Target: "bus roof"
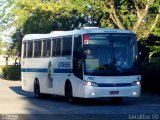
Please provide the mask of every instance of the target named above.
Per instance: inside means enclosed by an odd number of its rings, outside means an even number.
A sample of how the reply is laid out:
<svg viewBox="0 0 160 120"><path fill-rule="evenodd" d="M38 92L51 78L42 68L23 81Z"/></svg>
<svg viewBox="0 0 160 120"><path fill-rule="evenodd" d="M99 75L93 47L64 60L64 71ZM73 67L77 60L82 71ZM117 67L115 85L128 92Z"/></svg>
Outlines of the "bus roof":
<svg viewBox="0 0 160 120"><path fill-rule="evenodd" d="M77 34L76 33L86 34L89 33L87 34L92 33L121 33L132 34L136 34L134 32L127 30L121 29L117 29L105 28L91 27L83 27L80 29L73 30L76 31L73 33Z"/></svg>
<svg viewBox="0 0 160 120"><path fill-rule="evenodd" d="M98 33L116 33L131 34L136 34L133 32L128 30L116 29L105 28L91 27L84 27L82 28L69 31L54 31L50 33L46 34L29 34L24 36L23 41L28 40L44 39L57 37L60 36L58 37L62 36L66 36L76 34L83 34Z"/></svg>

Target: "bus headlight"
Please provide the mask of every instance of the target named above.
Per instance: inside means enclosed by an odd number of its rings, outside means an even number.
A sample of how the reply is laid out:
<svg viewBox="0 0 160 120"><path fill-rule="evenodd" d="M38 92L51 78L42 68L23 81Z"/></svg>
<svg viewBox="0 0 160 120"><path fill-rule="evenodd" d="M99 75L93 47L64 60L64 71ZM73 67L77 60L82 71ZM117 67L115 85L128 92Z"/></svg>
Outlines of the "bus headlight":
<svg viewBox="0 0 160 120"><path fill-rule="evenodd" d="M135 81L131 84L134 86L139 85L141 85L141 82L139 81Z"/></svg>
<svg viewBox="0 0 160 120"><path fill-rule="evenodd" d="M88 86L93 86L97 87L98 86L96 82L88 81L84 81L84 84Z"/></svg>

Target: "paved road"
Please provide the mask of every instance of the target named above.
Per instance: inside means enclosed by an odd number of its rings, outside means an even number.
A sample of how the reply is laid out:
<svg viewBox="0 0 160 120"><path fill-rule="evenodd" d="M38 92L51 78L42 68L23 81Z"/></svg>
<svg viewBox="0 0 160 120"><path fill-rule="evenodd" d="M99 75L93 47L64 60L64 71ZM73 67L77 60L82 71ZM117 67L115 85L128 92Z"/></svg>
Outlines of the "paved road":
<svg viewBox="0 0 160 120"><path fill-rule="evenodd" d="M112 103L108 100L100 100L82 101L77 104L71 104L65 101L66 100L62 97L54 97L54 96L43 99L36 99L34 98L34 94L32 93L25 92L21 90L21 82L19 81L14 81L0 80L0 114L39 114L43 115L47 114L54 115L60 115L58 116L62 118L60 119L66 118L66 115L69 115L70 119L74 118L76 118L72 116L79 116L79 118L87 116L89 113L89 118L92 118L98 120L95 118L95 114L99 119L100 115L101 117L106 115L104 114L111 115L112 118L114 113L119 119L118 115L125 115L126 118L131 119L135 118L136 117L147 117L151 118L151 114L159 117L155 117L160 119L160 96L156 95L146 94L141 94L143 95L139 98L125 98L122 104L116 105L110 104ZM144 116L144 114L148 115L150 116ZM133 116L135 115L142 115L140 116ZM23 115L21 116L24 120L25 117L22 117ZM6 116L2 116L0 119L1 120L1 118Z"/></svg>

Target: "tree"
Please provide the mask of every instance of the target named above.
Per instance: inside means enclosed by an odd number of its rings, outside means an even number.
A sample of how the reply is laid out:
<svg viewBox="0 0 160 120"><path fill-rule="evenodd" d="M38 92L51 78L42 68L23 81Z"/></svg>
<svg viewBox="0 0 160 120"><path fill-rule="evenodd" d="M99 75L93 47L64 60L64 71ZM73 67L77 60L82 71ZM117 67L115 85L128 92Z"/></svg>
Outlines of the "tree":
<svg viewBox="0 0 160 120"><path fill-rule="evenodd" d="M14 0L1 0L0 3L0 31L2 31L8 29L12 26L13 16L13 14L10 14L12 13L8 11L12 8L13 3L14 5Z"/></svg>
<svg viewBox="0 0 160 120"><path fill-rule="evenodd" d="M158 21L154 29L153 30L152 34L151 32L152 36L160 37L160 16L158 20Z"/></svg>
<svg viewBox="0 0 160 120"><path fill-rule="evenodd" d="M16 31L12 36L13 40L12 43L11 42L8 49L8 53L11 55L9 56L20 56L21 54L21 49L22 39L24 35L23 34L20 30L16 30Z"/></svg>
<svg viewBox="0 0 160 120"><path fill-rule="evenodd" d="M156 35L160 35L160 17L159 12L160 12L159 8L160 2L159 0L33 0L16 0L14 4L13 14L16 16L15 23L18 30L21 31L22 35L32 33L48 33L54 30L69 30L74 29L78 27L85 26L96 26L112 28L127 29L136 32L141 43L147 43L147 39L150 34Z"/></svg>
<svg viewBox="0 0 160 120"><path fill-rule="evenodd" d="M0 55L4 55L7 54L7 46L8 46L7 42L0 37L0 49L1 47L0 51Z"/></svg>
<svg viewBox="0 0 160 120"><path fill-rule="evenodd" d="M23 29L27 33L44 32L48 32L52 30L64 30L73 29L79 26L79 25L83 25L87 23L93 25L104 27L114 28L127 29L134 31L138 34L139 39L146 37L150 34L155 27L158 22L159 16L159 8L160 0L100 0L102 1L96 0L54 0L26 0L20 1L22 0L17 0L15 4L16 8L14 12L18 17L16 21L17 27Z"/></svg>
<svg viewBox="0 0 160 120"><path fill-rule="evenodd" d="M150 59L152 56L156 57L160 56L160 16L156 26L154 28L152 32L150 33L148 38L140 40L140 42L148 48L150 53L149 55Z"/></svg>
<svg viewBox="0 0 160 120"><path fill-rule="evenodd" d="M133 31L137 33L139 39L146 37L150 34L158 22L159 16L159 9L160 1L158 0L106 0L105 3L105 7L110 11L106 11L104 8L104 12L101 22L102 20L103 25L101 26L106 27L110 27L124 29L128 29Z"/></svg>
<svg viewBox="0 0 160 120"><path fill-rule="evenodd" d="M71 4L69 0L49 1L35 0L34 2L31 0L26 0L20 1L22 0L17 0L15 4L16 7L15 8L13 11L13 12L18 18L16 21L16 27L21 30L24 34L35 33L47 33L53 30L67 30L72 29L78 26L79 25L79 21L83 21L84 20L80 18L82 17L78 17L78 11L71 8L70 9Z"/></svg>
<svg viewBox="0 0 160 120"><path fill-rule="evenodd" d="M91 17L91 24L95 26L106 27L112 28L127 29L133 31L137 33L139 39L146 38L148 37L150 33L152 33L153 30L158 23L160 8L159 9L160 1L158 0L99 0L82 0L84 1L78 0L70 0L73 7L72 9L74 9L81 13L80 14L84 16L84 19L88 19L86 18Z"/></svg>

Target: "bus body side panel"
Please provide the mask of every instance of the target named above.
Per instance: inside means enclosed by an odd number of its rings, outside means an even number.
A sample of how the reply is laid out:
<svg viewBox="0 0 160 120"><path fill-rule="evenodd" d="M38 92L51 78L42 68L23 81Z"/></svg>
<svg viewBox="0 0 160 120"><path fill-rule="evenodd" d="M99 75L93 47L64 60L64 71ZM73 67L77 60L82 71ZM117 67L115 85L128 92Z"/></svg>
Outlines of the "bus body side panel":
<svg viewBox="0 0 160 120"><path fill-rule="evenodd" d="M72 82L73 94L74 97L78 97L83 98L84 96L84 81L78 78L74 75L72 73L72 76L70 78L71 82Z"/></svg>
<svg viewBox="0 0 160 120"><path fill-rule="evenodd" d="M33 76L31 72L29 72L28 66L30 66L29 61L30 63L30 59L24 58L22 61L21 67L22 77L22 90L29 91L29 92L33 92L33 86L34 80L31 79L33 79L32 76Z"/></svg>
<svg viewBox="0 0 160 120"><path fill-rule="evenodd" d="M22 88L23 90L33 92L34 90L34 80L37 78L39 82L40 85L40 89L41 93L53 94L58 95L64 95L65 93L65 84L66 80L70 80L73 85L73 86L78 85L70 78L69 78L72 73L72 71L71 58L61 57L56 57L54 58L36 58L32 59L32 58L27 59L23 59L22 66Z"/></svg>
<svg viewBox="0 0 160 120"><path fill-rule="evenodd" d="M68 79L71 82L73 94L74 97L83 97L83 92L84 94L83 88L84 88L83 84L83 80L81 80L75 76L73 75L72 68L73 70L72 63L72 59L69 57L55 57L53 61L51 62L53 62L52 73L52 77L54 82L53 87L53 94L58 95L66 96L65 95L65 84Z"/></svg>
<svg viewBox="0 0 160 120"><path fill-rule="evenodd" d="M55 57L53 61L52 59L52 78L54 82L53 87L53 94L60 95L65 95L65 84L66 80L70 80L70 78L69 78L71 75L72 74L72 70L71 57Z"/></svg>
<svg viewBox="0 0 160 120"><path fill-rule="evenodd" d="M48 65L48 61L50 61L50 59L46 58L40 58L42 59L36 58L31 58L27 59L27 58L22 61L22 69L21 67L22 75L22 89L24 90L33 92L34 90L34 80L37 78L39 82L40 86L40 89L41 93L49 93L50 90L47 89L47 85L48 85L47 81Z"/></svg>

